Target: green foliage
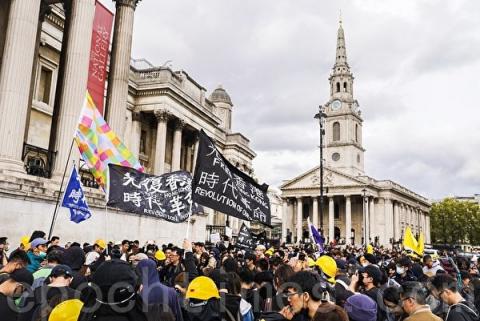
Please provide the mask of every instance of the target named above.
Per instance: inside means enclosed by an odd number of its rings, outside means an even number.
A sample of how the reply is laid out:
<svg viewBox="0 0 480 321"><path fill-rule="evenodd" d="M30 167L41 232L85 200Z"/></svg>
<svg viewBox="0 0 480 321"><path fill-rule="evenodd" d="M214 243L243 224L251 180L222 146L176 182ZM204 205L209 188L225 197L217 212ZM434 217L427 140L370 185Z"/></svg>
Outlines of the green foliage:
<svg viewBox="0 0 480 321"><path fill-rule="evenodd" d="M430 215L431 233L432 243L443 243L452 245L461 243L466 244L476 245L480 244L480 213L480 207L477 203L465 201L460 201L450 198L446 198L441 202L433 204L431 210Z"/></svg>

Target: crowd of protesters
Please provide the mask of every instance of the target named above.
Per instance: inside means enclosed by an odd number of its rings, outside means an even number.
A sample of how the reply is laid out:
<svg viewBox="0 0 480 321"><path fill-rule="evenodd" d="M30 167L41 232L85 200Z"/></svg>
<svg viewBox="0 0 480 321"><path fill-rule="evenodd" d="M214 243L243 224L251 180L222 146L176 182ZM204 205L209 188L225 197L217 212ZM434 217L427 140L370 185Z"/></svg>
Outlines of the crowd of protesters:
<svg viewBox="0 0 480 321"><path fill-rule="evenodd" d="M156 244L152 240L143 245L136 241L125 240L116 244L99 239L90 244L66 243L56 236L47 241L44 231L36 231L11 246L6 238L0 238L0 320L44 321L107 320L226 321L309 321L440 321L468 321L479 320L480 300L480 278L477 260L462 260L456 257L443 259L426 255L421 257L393 249L348 246L327 248L321 254L310 244L295 246L284 245L268 248L261 244L251 251L230 245L195 243L185 240L181 246Z"/></svg>

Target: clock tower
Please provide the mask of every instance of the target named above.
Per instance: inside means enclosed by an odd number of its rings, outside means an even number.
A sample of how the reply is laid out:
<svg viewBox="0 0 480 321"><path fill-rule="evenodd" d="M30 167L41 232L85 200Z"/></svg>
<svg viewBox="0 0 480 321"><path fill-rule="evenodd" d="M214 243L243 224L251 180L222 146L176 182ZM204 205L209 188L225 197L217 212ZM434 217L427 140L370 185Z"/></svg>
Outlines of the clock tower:
<svg viewBox="0 0 480 321"><path fill-rule="evenodd" d="M335 63L331 74L329 78L330 86L330 99L324 106L324 111L327 116L325 122L325 151L324 155L327 166L338 169L341 171L354 176L364 175L364 154L365 150L362 145L362 125L363 121L357 100L353 98L353 82L354 78L347 61L344 31L340 20L337 37L337 43Z"/></svg>

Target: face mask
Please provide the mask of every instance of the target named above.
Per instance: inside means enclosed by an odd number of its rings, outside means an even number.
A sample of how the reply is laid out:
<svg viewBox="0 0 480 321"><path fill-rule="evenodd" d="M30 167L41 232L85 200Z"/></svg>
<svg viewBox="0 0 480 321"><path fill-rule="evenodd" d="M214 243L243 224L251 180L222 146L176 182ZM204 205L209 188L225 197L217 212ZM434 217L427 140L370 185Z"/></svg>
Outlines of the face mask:
<svg viewBox="0 0 480 321"><path fill-rule="evenodd" d="M405 269L402 267L397 267L396 270L397 274L403 274L405 273Z"/></svg>
<svg viewBox="0 0 480 321"><path fill-rule="evenodd" d="M42 259L45 259L47 255L45 252L40 252L39 255Z"/></svg>
<svg viewBox="0 0 480 321"><path fill-rule="evenodd" d="M369 263L363 263L361 264L363 268L364 267L365 267L369 265Z"/></svg>

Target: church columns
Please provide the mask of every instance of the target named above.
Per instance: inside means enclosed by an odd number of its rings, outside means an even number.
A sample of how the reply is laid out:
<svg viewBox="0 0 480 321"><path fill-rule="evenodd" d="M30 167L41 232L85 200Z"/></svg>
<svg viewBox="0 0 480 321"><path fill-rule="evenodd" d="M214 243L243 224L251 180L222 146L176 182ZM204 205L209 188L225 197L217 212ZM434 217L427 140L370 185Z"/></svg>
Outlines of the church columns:
<svg viewBox="0 0 480 321"><path fill-rule="evenodd" d="M30 104L29 99L31 75L35 52L36 36L40 10L40 0L13 0L11 1L0 74L0 138L0 162L5 164L9 168L16 171L24 172L24 165L22 161L23 138L25 130L27 114ZM73 139L70 134L69 139Z"/></svg>
<svg viewBox="0 0 480 321"><path fill-rule="evenodd" d="M317 197L313 197L312 200L312 212L313 218L312 222L316 229L317 228L318 230L319 226L318 224L319 222L319 216L318 201Z"/></svg>
<svg viewBox="0 0 480 321"><path fill-rule="evenodd" d="M164 174L165 168L164 170L166 148L167 122L169 117L169 113L165 110L161 110L159 109L154 111L154 114L157 120L157 127L156 142L155 151L154 174L159 175Z"/></svg>
<svg viewBox="0 0 480 321"><path fill-rule="evenodd" d="M352 244L351 239L352 235L351 231L352 227L351 208L351 199L350 195L346 195L345 198L345 218L346 216L345 225L345 240L346 244Z"/></svg>
<svg viewBox="0 0 480 321"><path fill-rule="evenodd" d="M297 244L300 244L301 239L302 241L303 223L303 202L301 197L297 198L297 219L296 223L297 239Z"/></svg>
<svg viewBox="0 0 480 321"><path fill-rule="evenodd" d="M77 0L71 2L70 14L67 18L69 27L66 46L66 58L64 64L64 72L63 81L61 85L62 89L59 99L59 109L57 123L55 146L56 156L54 164L54 175L58 176L62 176L69 154L73 132L77 125L79 116L85 100L85 95L87 86L92 30L95 8L95 0Z"/></svg>
<svg viewBox="0 0 480 321"><path fill-rule="evenodd" d="M180 170L182 139L182 133L183 129L185 126L185 121L181 120L182 119L177 119L175 126L173 141L172 162L172 172L175 171Z"/></svg>
<svg viewBox="0 0 480 321"><path fill-rule="evenodd" d="M329 217L328 221L329 231L329 242L332 242L334 239L334 199L333 197L329 197Z"/></svg>
<svg viewBox="0 0 480 321"><path fill-rule="evenodd" d="M372 222L375 222L375 200L373 197L369 199L369 210L367 213L367 243L369 243L372 241L372 237L374 237L372 234Z"/></svg>
<svg viewBox="0 0 480 321"><path fill-rule="evenodd" d="M138 0L114 0L116 3L116 9L112 45L110 64L110 69L108 77L108 83L106 105L108 123L115 133L123 140L125 133L125 118L128 95L128 86L130 67L134 13Z"/></svg>
<svg viewBox="0 0 480 321"><path fill-rule="evenodd" d="M288 201L285 199L283 199L282 202L282 243L285 243L286 241L287 232L288 224Z"/></svg>

